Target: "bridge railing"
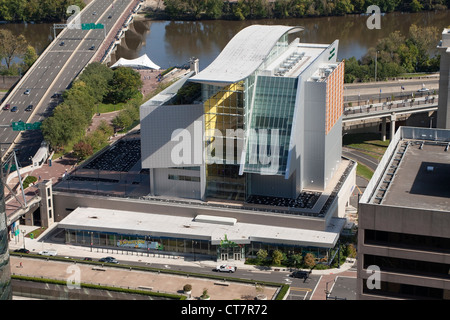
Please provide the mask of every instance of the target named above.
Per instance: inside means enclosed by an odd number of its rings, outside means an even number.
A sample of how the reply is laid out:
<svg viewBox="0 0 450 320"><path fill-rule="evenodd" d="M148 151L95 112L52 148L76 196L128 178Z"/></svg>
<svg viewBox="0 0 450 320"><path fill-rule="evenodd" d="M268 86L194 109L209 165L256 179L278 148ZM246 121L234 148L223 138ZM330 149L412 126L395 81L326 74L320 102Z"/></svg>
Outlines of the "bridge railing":
<svg viewBox="0 0 450 320"><path fill-rule="evenodd" d="M344 109L344 117L347 116L374 113L374 112L387 111L403 108L413 108L418 106L433 105L438 103L438 96L426 96L425 98L411 99L399 100L390 102L386 102L374 104L364 105L353 107L348 107Z"/></svg>

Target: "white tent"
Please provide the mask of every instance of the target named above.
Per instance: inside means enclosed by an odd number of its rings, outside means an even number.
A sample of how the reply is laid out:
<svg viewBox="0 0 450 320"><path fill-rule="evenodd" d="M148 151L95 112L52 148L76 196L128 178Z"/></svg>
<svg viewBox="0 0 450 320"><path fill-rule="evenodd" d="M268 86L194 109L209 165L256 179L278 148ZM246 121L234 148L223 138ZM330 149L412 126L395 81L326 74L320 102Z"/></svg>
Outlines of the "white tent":
<svg viewBox="0 0 450 320"><path fill-rule="evenodd" d="M112 69L117 68L122 66L125 67L129 67L137 69L154 69L159 70L160 68L159 66L152 62L146 54L144 54L144 55L140 57L135 59L129 60L122 58L119 59L115 64L111 66Z"/></svg>

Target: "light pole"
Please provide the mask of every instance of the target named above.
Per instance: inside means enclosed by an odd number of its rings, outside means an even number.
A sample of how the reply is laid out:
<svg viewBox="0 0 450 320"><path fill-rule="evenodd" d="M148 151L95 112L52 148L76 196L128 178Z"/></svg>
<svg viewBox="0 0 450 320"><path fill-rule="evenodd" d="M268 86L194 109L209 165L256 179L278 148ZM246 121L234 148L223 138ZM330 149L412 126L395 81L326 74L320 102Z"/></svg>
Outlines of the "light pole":
<svg viewBox="0 0 450 320"><path fill-rule="evenodd" d="M376 51L375 62L375 83L377 80L377 57L378 51Z"/></svg>
<svg viewBox="0 0 450 320"><path fill-rule="evenodd" d="M26 231L25 230L21 230L21 231L23 235L23 243L24 247L22 248L26 249L25 244L25 237Z"/></svg>
<svg viewBox="0 0 450 320"><path fill-rule="evenodd" d="M92 231L88 231L88 232L90 236L90 252L92 252L93 246L93 239L92 237L93 233Z"/></svg>

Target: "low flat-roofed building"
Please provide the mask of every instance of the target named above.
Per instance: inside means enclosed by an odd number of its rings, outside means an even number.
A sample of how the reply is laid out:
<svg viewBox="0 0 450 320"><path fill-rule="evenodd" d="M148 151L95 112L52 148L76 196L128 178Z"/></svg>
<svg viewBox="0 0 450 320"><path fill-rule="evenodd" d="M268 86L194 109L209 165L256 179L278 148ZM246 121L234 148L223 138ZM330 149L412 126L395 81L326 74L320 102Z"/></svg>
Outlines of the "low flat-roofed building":
<svg viewBox="0 0 450 320"><path fill-rule="evenodd" d="M118 249L132 248L150 252L165 251L182 254L201 254L211 256L220 260L241 260L241 257L256 253L259 249L279 245L286 247L302 247L306 250L315 252L317 256L328 256L330 249L334 248L339 238L339 233L345 223L345 219L336 219L330 224L326 231L320 231L240 222L233 218L216 216L198 215L194 218L188 217L149 213L87 207L79 207L59 223L58 227L65 229L66 243L84 245L100 246Z"/></svg>
<svg viewBox="0 0 450 320"><path fill-rule="evenodd" d="M360 200L359 207L358 246L358 274L357 293L359 299L450 299L450 177L450 130L404 127L400 127L394 137ZM372 274L372 270L379 270L376 276Z"/></svg>

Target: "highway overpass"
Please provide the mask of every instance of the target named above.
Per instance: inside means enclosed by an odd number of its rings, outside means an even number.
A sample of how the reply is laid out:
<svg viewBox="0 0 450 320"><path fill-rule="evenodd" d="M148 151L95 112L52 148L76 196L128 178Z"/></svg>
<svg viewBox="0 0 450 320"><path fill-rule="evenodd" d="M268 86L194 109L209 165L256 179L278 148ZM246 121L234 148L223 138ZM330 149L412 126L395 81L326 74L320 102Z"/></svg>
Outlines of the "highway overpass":
<svg viewBox="0 0 450 320"><path fill-rule="evenodd" d="M353 107L348 107L344 109L343 122L344 127L352 123L356 123L369 120L380 120L382 123L382 140L386 140L386 122L388 118L391 124L390 129L391 127L390 137L392 137L395 132L395 123L398 117L402 115L409 115L417 113L435 112L438 108L438 95L428 96L420 98L409 99L393 101Z"/></svg>

